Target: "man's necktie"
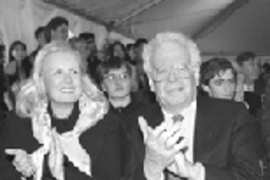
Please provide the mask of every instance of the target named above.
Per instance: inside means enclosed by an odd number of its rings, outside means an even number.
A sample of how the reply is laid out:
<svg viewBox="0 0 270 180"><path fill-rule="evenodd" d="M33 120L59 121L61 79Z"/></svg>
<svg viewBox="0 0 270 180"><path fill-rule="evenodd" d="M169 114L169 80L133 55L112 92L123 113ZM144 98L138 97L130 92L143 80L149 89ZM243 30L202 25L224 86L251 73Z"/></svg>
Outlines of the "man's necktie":
<svg viewBox="0 0 270 180"><path fill-rule="evenodd" d="M182 122L184 119L184 117L180 114L175 114L175 116L174 114L172 118L175 124L177 122ZM182 153L185 153L186 152L188 147L186 147L180 151L184 152ZM183 137L181 137L178 142L182 141L183 139Z"/></svg>
<svg viewBox="0 0 270 180"><path fill-rule="evenodd" d="M174 124L175 123L179 121L182 122L184 118L181 114L176 114L174 115L173 115L172 119L174 120Z"/></svg>
<svg viewBox="0 0 270 180"><path fill-rule="evenodd" d="M172 172L168 171L165 171L165 179L168 180L186 180L186 178L184 178L180 177ZM180 121L181 123L184 119L184 117L180 114L174 114L172 118L174 122L175 123ZM181 150L184 154L187 149L187 148L182 149L184 150ZM180 138L179 141L180 141L184 138Z"/></svg>

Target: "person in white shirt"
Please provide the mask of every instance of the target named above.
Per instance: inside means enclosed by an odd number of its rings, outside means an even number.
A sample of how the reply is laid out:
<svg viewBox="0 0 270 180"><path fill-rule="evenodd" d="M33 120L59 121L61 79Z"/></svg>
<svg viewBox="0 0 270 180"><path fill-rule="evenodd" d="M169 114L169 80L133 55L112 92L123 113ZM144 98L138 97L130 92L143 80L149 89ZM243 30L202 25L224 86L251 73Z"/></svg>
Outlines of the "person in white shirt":
<svg viewBox="0 0 270 180"><path fill-rule="evenodd" d="M182 34L171 32L160 33L145 47L143 55L144 68L150 80L151 89L156 93L158 103L146 109L139 119L139 126L142 132L145 152L142 168L142 172L141 176L137 174L138 179L156 180L167 179L180 179L185 178L191 180L253 180L260 179L262 175L259 163L261 150L259 144L259 138L255 128L253 119L248 113L243 103L205 97L197 97L197 86L199 82L199 71L201 63L200 53L194 42ZM175 115L183 118L174 119Z"/></svg>
<svg viewBox="0 0 270 180"><path fill-rule="evenodd" d="M238 66L239 72L240 75L242 72L242 76L244 76L243 80L244 100L246 102L247 102L249 108L249 112L259 120L260 120L261 117L262 103L266 88L266 82L264 82L264 80L259 78L260 72L260 71L258 63L258 58L257 58L255 53L251 52L243 52L238 55L235 60Z"/></svg>

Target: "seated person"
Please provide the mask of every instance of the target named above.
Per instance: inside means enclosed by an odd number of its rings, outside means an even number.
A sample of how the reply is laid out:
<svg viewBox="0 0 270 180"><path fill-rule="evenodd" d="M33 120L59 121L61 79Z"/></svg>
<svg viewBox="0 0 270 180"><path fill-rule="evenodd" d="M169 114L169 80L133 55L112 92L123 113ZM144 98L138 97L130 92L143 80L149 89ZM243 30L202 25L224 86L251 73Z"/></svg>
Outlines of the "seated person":
<svg viewBox="0 0 270 180"><path fill-rule="evenodd" d="M102 62L99 66L97 70L97 79L98 84L102 91L104 91L111 105L111 108L120 115L121 115L124 122L126 126L130 126L132 124L129 121L133 115L133 113L136 113L138 109L142 108L150 102L137 98L136 92L131 92L132 86L132 68L128 61L123 60L117 57L111 57L108 61Z"/></svg>
<svg viewBox="0 0 270 180"><path fill-rule="evenodd" d="M66 42L51 42L40 50L35 61L33 76L22 86L18 95L16 110L16 114L12 112L8 117L8 124L4 131L0 144L1 149L0 160L0 179L4 179L15 180L23 178L28 178L38 180L44 179L49 180L99 179L119 180L121 176L121 148L119 128L120 124L119 118L113 114L107 113L108 109L108 105L106 99L91 82L86 73L78 52L74 51Z"/></svg>
<svg viewBox="0 0 270 180"><path fill-rule="evenodd" d="M96 70L98 66L102 59L98 57L98 52L99 52L96 45L96 41L95 34L88 32L83 32L79 34L79 38L84 40L85 44L86 42L87 56L87 70L92 79L95 81L96 79L95 74L96 76Z"/></svg>
<svg viewBox="0 0 270 180"><path fill-rule="evenodd" d="M251 52L243 52L237 56L235 60L237 64L239 69L243 75L243 81L244 99L246 103L247 101L249 108L249 112L259 120L261 119L262 102L263 96L265 92L266 86L265 82L260 81L259 78L260 70L258 66L257 59L255 53Z"/></svg>
<svg viewBox="0 0 270 180"><path fill-rule="evenodd" d="M202 63L200 70L200 88L204 91L211 97L223 99L235 99L236 96L241 96L240 91L237 95L236 92L236 72L230 61L224 58L213 58L209 60Z"/></svg>
<svg viewBox="0 0 270 180"><path fill-rule="evenodd" d="M143 167L140 169L144 172L141 177L136 177L139 179L156 180L167 179L171 180L175 179L202 180L260 180L262 176L260 164L261 153L260 143L256 128L254 128L254 120L242 103L221 99L197 96L197 86L199 82L200 75L199 71L201 63L200 53L195 43L182 34L173 32L164 32L156 35L155 39L151 40L149 44L145 46L143 56L144 64L144 68L150 80L152 87L156 94L158 103L144 110L146 111L139 120L139 126L142 132L145 152Z"/></svg>
<svg viewBox="0 0 270 180"><path fill-rule="evenodd" d="M45 41L48 43L54 41L67 41L68 37L68 34L69 22L65 17L59 16L55 16L57 17L52 18L47 24L45 28L44 34L45 36Z"/></svg>
<svg viewBox="0 0 270 180"><path fill-rule="evenodd" d="M45 36L45 32L46 28L43 26L41 26L36 29L34 34L35 36L36 42L37 40L38 45L34 51L30 54L30 58L32 62L33 62L38 52L43 46L47 44Z"/></svg>
<svg viewBox="0 0 270 180"><path fill-rule="evenodd" d="M18 90L19 84L26 79L30 77L32 70L32 65L27 55L27 48L26 44L21 41L15 41L10 45L8 54L9 58L9 62L8 63L6 67L5 65L4 71L6 75L8 81L7 82L7 90L4 95L4 99L7 106L9 110L13 110L15 106L16 97L15 99L15 97Z"/></svg>
<svg viewBox="0 0 270 180"><path fill-rule="evenodd" d="M102 62L99 66L97 70L97 82L100 87L105 93L110 103L110 111L120 116L121 120L123 137L127 137L124 142L122 149L122 151L125 157L123 164L124 170L126 176L130 175L139 163L143 161L143 157L138 150L136 143L134 147L134 142L136 142L136 137L134 140L133 132L132 130L136 127L138 127L138 117L141 113L150 103L147 99L143 99L139 98L137 92L131 92L132 86L132 68L128 61L123 60L118 57L113 57L107 60L109 61Z"/></svg>
<svg viewBox="0 0 270 180"><path fill-rule="evenodd" d="M87 47L86 42L84 39L78 37L74 37L70 39L69 38L69 42L72 48L80 53L82 60L85 65L86 68L88 66L87 59L90 53L90 51Z"/></svg>

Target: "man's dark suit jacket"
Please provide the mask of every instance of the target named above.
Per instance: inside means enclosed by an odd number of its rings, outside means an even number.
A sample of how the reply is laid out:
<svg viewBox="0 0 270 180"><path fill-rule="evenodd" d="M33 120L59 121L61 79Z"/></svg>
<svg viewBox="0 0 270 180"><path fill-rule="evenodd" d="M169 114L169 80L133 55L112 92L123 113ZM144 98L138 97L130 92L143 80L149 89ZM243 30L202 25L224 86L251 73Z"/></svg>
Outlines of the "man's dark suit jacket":
<svg viewBox="0 0 270 180"><path fill-rule="evenodd" d="M254 83L254 92L244 92L244 101L248 103L249 108L249 112L258 119L259 122L261 118L261 116L262 106L265 93L266 93L266 83L264 79L262 78L258 78Z"/></svg>
<svg viewBox="0 0 270 180"><path fill-rule="evenodd" d="M120 123L120 119L115 115L109 112L109 113L105 115L103 119L99 121L96 125L85 132L80 137L80 142L83 147L91 157L91 169L93 177L92 179L74 167L72 163L67 160L64 161L65 175L65 180L119 180L122 174L121 159ZM27 118L20 118L14 113L10 113L8 120L8 124L0 141L0 180L20 180L19 175L11 163L5 155L4 150L6 148L20 148L25 150L29 153L31 153L41 146L33 136L31 125L31 120ZM62 120L67 122L61 125L62 129L73 128L77 118L70 120ZM42 179L51 180L52 178L48 177Z"/></svg>
<svg viewBox="0 0 270 180"><path fill-rule="evenodd" d="M260 142L257 130L254 126L254 120L249 114L245 106L241 103L225 100L212 99L207 97L199 97L197 100L197 109L195 126L194 153L193 152L195 162L201 162L205 168L206 172L205 180L256 180L261 178L261 169L259 165L260 155L261 155ZM153 105L141 113L151 126L154 127L160 124L164 120L160 107L157 105ZM131 132L138 159L142 162L144 155L144 148L139 127L134 125L134 128ZM144 179L143 168L138 166L135 180L136 179Z"/></svg>

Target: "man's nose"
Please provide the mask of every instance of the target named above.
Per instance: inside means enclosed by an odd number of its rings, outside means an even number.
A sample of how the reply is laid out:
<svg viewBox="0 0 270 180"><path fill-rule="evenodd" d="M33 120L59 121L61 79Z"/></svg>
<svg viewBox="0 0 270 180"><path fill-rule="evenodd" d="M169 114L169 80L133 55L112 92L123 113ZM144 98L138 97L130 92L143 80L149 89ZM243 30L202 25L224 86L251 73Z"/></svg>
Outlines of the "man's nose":
<svg viewBox="0 0 270 180"><path fill-rule="evenodd" d="M170 82L175 82L178 78L177 77L177 73L173 71L172 71L168 74L168 78Z"/></svg>
<svg viewBox="0 0 270 180"><path fill-rule="evenodd" d="M117 84L121 83L121 81L122 81L120 77L116 76L115 75L114 83Z"/></svg>
<svg viewBox="0 0 270 180"><path fill-rule="evenodd" d="M227 92L232 91L233 85L232 86L231 82L226 82L225 85L225 91Z"/></svg>

